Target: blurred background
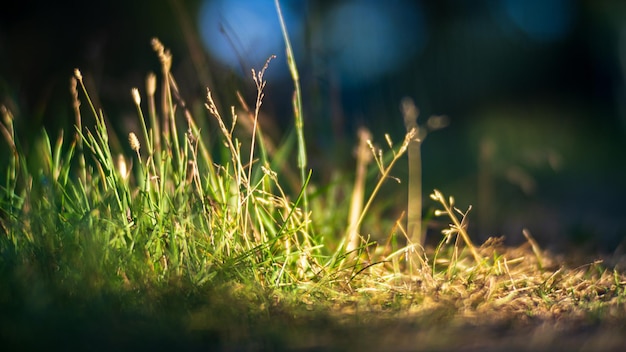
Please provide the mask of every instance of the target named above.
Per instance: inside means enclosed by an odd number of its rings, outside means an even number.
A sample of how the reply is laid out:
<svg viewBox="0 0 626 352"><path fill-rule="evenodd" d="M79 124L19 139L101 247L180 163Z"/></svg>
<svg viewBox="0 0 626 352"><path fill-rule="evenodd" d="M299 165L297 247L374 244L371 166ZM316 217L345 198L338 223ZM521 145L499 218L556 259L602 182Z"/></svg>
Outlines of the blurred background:
<svg viewBox="0 0 626 352"><path fill-rule="evenodd" d="M578 247L592 252L621 253L626 235L626 79L626 1L527 0L473 1L282 0L281 4L302 80L306 134L315 176L321 183L330 179L332 170L352 171L356 129L362 125L372 130L376 142L385 148L384 133L400 143L405 131L399 107L402 97L412 97L421 112L418 123L424 124L430 115L446 115L450 126L429 134L422 147L425 197L434 187L455 197L460 208L473 204L470 226L478 241L503 234L510 243L523 243L522 229L527 227L543 246L562 252ZM250 105L256 96L249 69L260 69L271 54L278 55L267 70L267 85L262 117L265 128L279 140L292 126L291 98L293 87L285 59L282 35L273 0L227 0L71 2L20 1L0 14L0 102L13 112L24 150L45 127L54 139L60 129L71 130L74 122L68 84L74 68L80 68L97 105L102 107L119 134L126 135L136 116L129 89L144 86L147 72L160 72L159 63L149 43L156 36L173 52L173 73L188 104L200 112L209 86L222 110L227 112L230 105L239 105L234 92L240 90ZM394 222L405 205L406 184L390 186L391 197L381 201L389 207L389 222ZM406 166L399 166L393 175L406 180ZM0 154L4 163L8 150L2 141Z"/></svg>

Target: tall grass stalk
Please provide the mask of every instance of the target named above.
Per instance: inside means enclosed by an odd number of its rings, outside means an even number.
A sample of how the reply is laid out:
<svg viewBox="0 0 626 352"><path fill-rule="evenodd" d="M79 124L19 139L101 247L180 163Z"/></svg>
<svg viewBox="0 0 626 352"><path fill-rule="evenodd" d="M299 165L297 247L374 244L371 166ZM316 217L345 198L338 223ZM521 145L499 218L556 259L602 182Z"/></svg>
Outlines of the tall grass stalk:
<svg viewBox="0 0 626 352"><path fill-rule="evenodd" d="M367 167L372 159L372 153L368 146L368 142L372 140L371 132L365 128L361 128L358 132L358 144L355 155L357 160L355 178L351 198L347 231L346 232L347 244L346 251L351 254L359 246L361 238L359 234L360 224L360 216L363 210L363 205L365 190L365 185L367 173Z"/></svg>
<svg viewBox="0 0 626 352"><path fill-rule="evenodd" d="M295 126L297 137L297 150L298 164L302 185L304 188L307 171L307 154L304 133L304 124L300 83L299 74L288 33L279 2L279 0L275 0L275 4L277 11L286 48L286 53L287 61L291 76L294 83L294 93L292 101L294 110ZM305 215L308 219L308 197L306 189L303 194L303 206Z"/></svg>
<svg viewBox="0 0 626 352"><path fill-rule="evenodd" d="M405 125L407 131L415 130L416 138L409 141L408 148L409 177L408 186L407 226L408 235L411 242L423 248L424 243L424 238L422 230L422 174L421 145L422 141L418 136L419 127L417 123L419 112L412 100L408 98L402 100L401 106Z"/></svg>
<svg viewBox="0 0 626 352"><path fill-rule="evenodd" d="M409 142L408 148L408 169L409 173L408 186L407 219L407 228L409 241L418 246L422 251L425 240L425 234L422 217L423 206L422 183L422 168L421 145L429 132L443 128L448 125L448 120L446 116L433 116L429 117L423 126L418 125L417 120L419 116L419 110L411 98L406 97L401 100L401 110L407 131L416 129L415 138Z"/></svg>

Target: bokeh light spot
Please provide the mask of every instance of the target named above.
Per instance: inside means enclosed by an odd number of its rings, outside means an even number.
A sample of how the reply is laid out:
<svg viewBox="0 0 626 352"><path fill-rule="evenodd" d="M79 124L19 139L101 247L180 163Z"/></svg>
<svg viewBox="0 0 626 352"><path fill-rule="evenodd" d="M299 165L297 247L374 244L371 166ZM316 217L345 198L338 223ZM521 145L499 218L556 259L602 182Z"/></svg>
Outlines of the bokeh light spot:
<svg viewBox="0 0 626 352"><path fill-rule="evenodd" d="M344 84L349 86L361 84L377 78L386 73L394 70L411 59L423 47L425 36L423 23L420 10L413 4L405 1L349 1L335 7L326 17L317 38L316 43L329 57L331 64L339 73Z"/></svg>
<svg viewBox="0 0 626 352"><path fill-rule="evenodd" d="M270 55L277 55L280 61L284 60L284 42L275 6L273 0L204 0L198 14L199 32L204 45L213 57L241 74L248 75L251 68L261 68ZM302 19L288 6L299 1L281 1L281 8L292 41L298 42L301 33ZM282 64L283 70L272 69L267 72L271 75L289 74Z"/></svg>

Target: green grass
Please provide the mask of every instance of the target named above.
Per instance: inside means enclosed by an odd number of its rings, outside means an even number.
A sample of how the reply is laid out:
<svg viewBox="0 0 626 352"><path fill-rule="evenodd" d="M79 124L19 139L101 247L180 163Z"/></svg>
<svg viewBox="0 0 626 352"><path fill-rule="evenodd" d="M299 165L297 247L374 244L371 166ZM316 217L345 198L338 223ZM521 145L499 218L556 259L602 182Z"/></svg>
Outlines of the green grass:
<svg viewBox="0 0 626 352"><path fill-rule="evenodd" d="M360 229L365 220L381 222L380 214L372 210L384 183L393 182L392 170L408 150L411 163L419 157L418 132L414 118L403 141L395 145L388 136L386 151L375 147L368 131L361 130L354 182L343 176L327 185L313 185L308 169L297 71L291 54L290 64L296 90L294 101L296 150L268 139L257 123L266 86L264 75L271 62L251 75L258 92L253 109L238 117L234 108L220 111L207 91L206 116L195 117L186 107L171 71L172 58L168 50L156 39L151 43L162 64L159 95L155 75L149 75L145 93L133 87L129 98L136 104L139 130L129 131L127 137L113 135L103 111L94 105L77 69L72 81L76 131L63 131L53 138L43 130L35 147L26 153L16 135L13 113L3 106L1 130L9 159L0 186L0 338L9 347L39 347L52 343L52 348L90 347L113 348L139 342L144 348L183 347L241 348L246 349L323 348L376 350L435 349L511 346L522 348L550 348L555 340L577 348L577 331L591 332L596 348L613 348L625 342L611 327L626 324L626 276L599 261L572 268L540 248L527 230L524 234L529 242L517 248L504 247L500 239L492 239L477 247L466 230L469 212L458 209L453 199L435 190L431 196L436 216L444 216L450 221L437 248L424 248L420 177L410 167L409 188L421 200L409 204L407 230L402 217L393 220L385 241L373 241ZM83 126L83 113L95 118L95 126ZM219 129L219 139L210 140L207 126ZM112 138L129 141L125 147L112 147ZM289 174L300 174L300 183L290 182ZM492 338L501 332L509 337L506 342ZM292 170L290 158L297 157L297 170ZM342 203L340 194L353 194Z"/></svg>

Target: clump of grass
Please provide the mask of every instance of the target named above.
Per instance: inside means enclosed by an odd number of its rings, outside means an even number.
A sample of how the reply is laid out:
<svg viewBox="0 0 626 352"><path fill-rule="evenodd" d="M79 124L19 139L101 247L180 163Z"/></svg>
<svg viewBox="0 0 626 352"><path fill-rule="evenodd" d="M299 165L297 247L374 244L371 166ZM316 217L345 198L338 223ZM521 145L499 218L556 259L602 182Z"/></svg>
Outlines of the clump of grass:
<svg viewBox="0 0 626 352"><path fill-rule="evenodd" d="M43 152L28 157L39 160L40 168L32 172L15 136L12 114L4 107L1 130L12 154L3 186L3 250L44 254L42 266L62 268L72 275L72 264L89 259L94 271L128 286L147 280L163 282L173 279L185 279L197 286L209 283L218 278L234 278L268 288L333 285L347 278L351 284L380 269L395 279L429 274L429 280L434 280L443 262L447 264L447 278L453 277L460 264L471 258L472 267L492 269L494 264L472 242L466 230L469 209L464 212L456 208L452 197L446 198L437 190L430 197L444 208L434 213L448 217L453 222L449 229L444 229L442 243L433 251L422 251L420 242L412 241L413 231L406 232L398 221L386 243L377 245L361 234L360 228L384 183L391 178L392 168L425 132L411 127L401 144L396 147L387 134L388 156L374 146L367 131L362 129L357 150L357 169L346 230L337 245L327 238L316 237L313 230L317 226L302 207L310 174L296 194L290 194L282 187L276 170L286 166L276 165L266 147L271 143L262 133L257 122L266 86L264 76L271 59L258 71L252 69L252 79L257 89L255 108L246 110L251 123L249 149L244 151L236 127L240 120L232 106L226 119L207 90L206 110L221 132L220 140L209 146L194 117L186 108L171 72L171 53L155 38L152 45L162 64L162 110L156 111L156 75L148 75L145 99L138 88L132 88L130 97L136 106L140 131L128 131L128 154L110 147L110 132L103 112L95 107L84 85L80 71L76 70L71 87L77 124L76 136L68 141L62 132L53 144L45 131L42 136ZM366 169L372 159L380 174L371 194L365 195ZM94 128L82 128L82 112L78 86L96 123ZM540 270L546 268L536 242L528 237ZM416 116L416 110L411 113L410 102L405 101L405 116ZM306 147L298 147L297 154L305 154ZM469 259L461 247L461 241L470 255ZM145 100L148 104L147 115L142 105ZM324 202L324 195L315 197Z"/></svg>
<svg viewBox="0 0 626 352"><path fill-rule="evenodd" d="M30 171L15 136L10 113L5 108L2 131L11 148L13 157L7 171L6 184L3 188L3 211L7 218L1 222L6 233L2 248L22 252L44 253L49 262L41 265L60 268L68 275L84 266L76 264L89 258L93 259L94 273L105 274L113 267L113 279L129 286L147 280L165 281L181 277L197 286L206 283L218 275L253 281L264 287L288 286L316 274L320 252L311 239L305 213L300 209L307 180L293 202L283 190L266 156L260 164L255 157L255 134L248 152L241 150L241 144L234 132L238 117L232 108L229 123L216 106L208 90L206 109L216 121L222 134L220 143L210 147L206 145L197 124L181 99L171 71L171 55L156 38L153 46L162 63L163 108L159 116L155 110L155 75L149 75L148 82L149 121L143 111L141 94L138 88L131 89L131 97L137 108L140 131L128 131L128 155L111 149L108 124L103 112L95 107L84 85L81 72L76 70L71 86L77 123L77 137L67 142L62 132L53 145L47 134L43 134L44 151L40 156L43 168L34 174ZM258 92L253 118L255 132L265 85L264 75L270 60L261 70L252 72ZM81 114L78 85L96 123L95 128L81 128ZM223 157L220 165L214 161L213 155ZM217 146L220 152L207 152ZM79 179L70 177L75 172Z"/></svg>
<svg viewBox="0 0 626 352"><path fill-rule="evenodd" d="M130 96L136 107L140 131L127 131L126 148L112 148L112 134L102 110L94 105L77 69L70 86L76 120L76 133L69 139L62 131L55 140L42 131L40 148L27 154L20 147L10 110L2 106L0 130L11 154L0 191L0 274L16 282L54 282L54 289L69 291L65 298L113 287L125 297L128 292L150 292L146 287L170 287L179 282L184 292L227 292L248 306L231 315L249 314L259 319L260 330L276 316L309 327L294 317L321 310L337 326L380 326L390 318L412 327L432 327L440 333L450 326L499 324L506 327L539 317L547 321L564 317L582 325L595 316L625 320L626 276L597 262L569 269L541 249L526 230L528 242L517 248L504 247L501 239L491 239L477 247L466 230L469 212L457 209L454 199L435 190L430 198L441 208L434 213L451 219L450 227L442 230L442 238L437 248L423 248L422 223L420 144L426 132L442 126L440 121L417 127L417 111L410 101L403 101L407 132L399 146L386 134L387 153L376 147L365 129L360 131L355 182L337 193L353 192L348 213L334 209L333 186L308 199L311 173L307 169L298 78L292 54L289 62L296 88L294 103L300 184L287 191L281 183L283 173L291 171L284 161L289 150L276 151L273 143L261 131L258 120L266 86L265 73L270 67L271 57L261 69L251 71L257 94L253 110L239 96L247 116L239 118L234 107L222 112L207 90L205 119L212 119L221 135L212 144L196 119L188 110L171 72L172 55L157 38L151 43L161 62L161 97L156 99L157 75L147 75L145 97L139 88L132 88ZM374 243L360 228L394 168L408 151L410 161L408 223L405 231L400 217L384 242ZM197 330L227 334L232 331L222 324L197 318L212 314L202 307L181 319ZM347 215L324 225L312 210L330 206L325 212ZM379 176L370 194L366 194L367 170L372 159ZM246 118L250 149L244 147L236 127ZM83 101L96 122L94 127L83 127ZM407 349L419 341L411 334L398 349ZM315 233L324 226L335 233Z"/></svg>

